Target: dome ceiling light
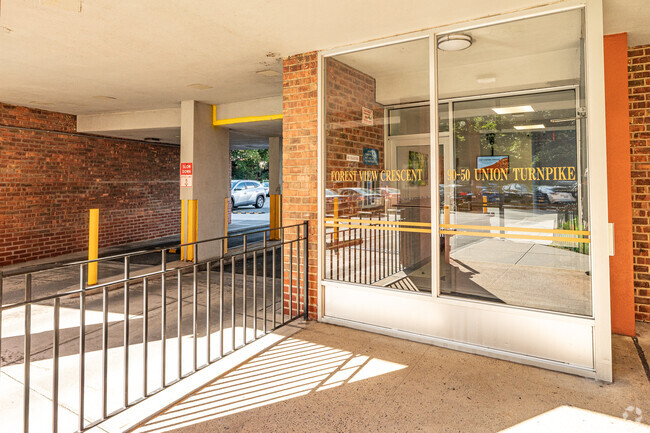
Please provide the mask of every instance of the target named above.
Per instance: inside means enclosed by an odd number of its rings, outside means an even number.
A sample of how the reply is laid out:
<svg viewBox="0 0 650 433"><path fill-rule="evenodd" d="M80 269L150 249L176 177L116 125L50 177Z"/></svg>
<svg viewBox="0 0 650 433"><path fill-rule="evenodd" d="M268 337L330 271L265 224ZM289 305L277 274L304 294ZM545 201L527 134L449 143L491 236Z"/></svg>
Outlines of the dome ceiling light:
<svg viewBox="0 0 650 433"><path fill-rule="evenodd" d="M473 41L471 36L463 34L447 34L439 37L437 43L438 49L445 51L458 51L466 49L471 46Z"/></svg>

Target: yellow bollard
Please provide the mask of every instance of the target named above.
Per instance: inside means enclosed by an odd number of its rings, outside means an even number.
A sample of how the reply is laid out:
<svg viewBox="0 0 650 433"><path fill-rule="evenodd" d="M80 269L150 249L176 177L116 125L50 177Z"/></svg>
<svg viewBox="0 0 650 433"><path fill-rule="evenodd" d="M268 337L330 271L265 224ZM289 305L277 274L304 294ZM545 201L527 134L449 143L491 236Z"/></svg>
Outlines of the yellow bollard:
<svg viewBox="0 0 650 433"><path fill-rule="evenodd" d="M188 200L188 233L187 235L188 239L188 243L197 242L198 232L197 228L198 224L198 204L197 200ZM195 258L194 255L195 245L187 246L187 260L192 262Z"/></svg>
<svg viewBox="0 0 650 433"><path fill-rule="evenodd" d="M198 241L198 200L192 200L194 218L193 221L193 231L192 235L193 239L193 243Z"/></svg>
<svg viewBox="0 0 650 433"><path fill-rule="evenodd" d="M181 244L185 244L187 240L187 228L186 221L187 217L186 206L186 200L181 200ZM186 258L186 247L181 247L181 256L180 258L183 262Z"/></svg>
<svg viewBox="0 0 650 433"><path fill-rule="evenodd" d="M334 218L336 220L338 220L339 214L339 203L338 198L334 198L333 208ZM335 242L338 242L339 234L338 235L339 229L340 228L336 227L334 229L334 233L333 238ZM338 221L336 221L337 223L338 225Z"/></svg>
<svg viewBox="0 0 650 433"><path fill-rule="evenodd" d="M488 212L487 197L485 196L483 196L483 212L484 214Z"/></svg>
<svg viewBox="0 0 650 433"><path fill-rule="evenodd" d="M228 232L228 215L229 201L228 197L225 198L224 217L224 235L226 238L224 241L224 250L221 255L225 255L227 253L228 243L228 238L227 240Z"/></svg>
<svg viewBox="0 0 650 433"><path fill-rule="evenodd" d="M273 194L275 195L270 195L270 229L276 229L280 227L281 203L281 195L277 195ZM269 239L272 240L280 240L280 230L273 230L270 232Z"/></svg>
<svg viewBox="0 0 650 433"><path fill-rule="evenodd" d="M88 260L93 260L98 258L98 246L99 224L99 209L90 209L89 218L89 237ZM97 262L93 262L88 265L88 285L92 285L97 284L98 266Z"/></svg>

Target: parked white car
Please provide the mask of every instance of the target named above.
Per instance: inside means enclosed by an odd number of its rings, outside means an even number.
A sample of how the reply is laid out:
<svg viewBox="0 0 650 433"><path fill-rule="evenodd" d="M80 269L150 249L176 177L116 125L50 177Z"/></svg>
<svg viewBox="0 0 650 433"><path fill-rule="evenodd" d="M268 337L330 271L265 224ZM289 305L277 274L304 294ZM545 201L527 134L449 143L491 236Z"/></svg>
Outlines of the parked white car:
<svg viewBox="0 0 650 433"><path fill-rule="evenodd" d="M266 193L264 188L259 182L250 180L231 180L231 195L232 207L236 208L240 206L253 205L257 208L260 208L264 206Z"/></svg>

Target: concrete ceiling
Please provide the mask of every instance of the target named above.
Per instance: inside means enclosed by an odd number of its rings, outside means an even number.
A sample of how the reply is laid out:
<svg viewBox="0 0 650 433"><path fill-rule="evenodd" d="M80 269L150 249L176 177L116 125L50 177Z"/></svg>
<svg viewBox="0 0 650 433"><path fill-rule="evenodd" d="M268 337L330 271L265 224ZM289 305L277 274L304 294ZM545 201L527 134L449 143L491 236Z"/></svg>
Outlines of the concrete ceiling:
<svg viewBox="0 0 650 433"><path fill-rule="evenodd" d="M604 28L606 34L611 34L628 32L628 46L632 47L642 45L650 44L650 2L647 0L603 0Z"/></svg>
<svg viewBox="0 0 650 433"><path fill-rule="evenodd" d="M170 0L2 0L0 7L0 101L8 103L76 114L85 114L178 107L180 101L192 99L218 104L282 95L281 75L268 76L257 73L261 71L281 71L281 58L298 53L335 47L452 23L460 22L555 2L551 0L459 0L453 1L407 0L397 3L393 0L356 1L338 0L229 1L201 0L184 1ZM605 0L606 33L628 31L631 45L650 42L650 10L646 0Z"/></svg>
<svg viewBox="0 0 650 433"><path fill-rule="evenodd" d="M234 150L263 149L268 149L269 145L269 137L282 137L282 120L271 120L273 121L258 122L247 124L232 125L230 128L229 138L230 148ZM107 129L96 131L83 131L91 134L142 141L156 142L180 145L181 130L179 125L178 127L137 128L131 129L119 129L115 130Z"/></svg>

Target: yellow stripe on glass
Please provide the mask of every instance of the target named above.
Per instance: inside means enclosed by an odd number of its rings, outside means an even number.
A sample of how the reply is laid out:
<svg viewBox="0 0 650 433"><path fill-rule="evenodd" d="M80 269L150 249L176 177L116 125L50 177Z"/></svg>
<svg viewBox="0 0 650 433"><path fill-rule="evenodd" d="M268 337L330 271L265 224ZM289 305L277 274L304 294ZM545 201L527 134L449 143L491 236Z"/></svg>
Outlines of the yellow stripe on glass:
<svg viewBox="0 0 650 433"><path fill-rule="evenodd" d="M432 224L424 222L411 222L401 221L379 220L352 219L327 218L323 220L327 223L345 223L360 224L358 223L367 224L394 225L398 226L402 225L406 226L410 226L425 227L430 228Z"/></svg>
<svg viewBox="0 0 650 433"><path fill-rule="evenodd" d="M515 227L467 225L460 225L445 223L440 225L440 235L452 235L531 240L548 240L558 242L590 243L590 239L582 236L590 236L590 232L583 230L573 230ZM326 218L324 226L334 228L335 232L340 228L406 232L423 233L431 233L431 224L422 222L391 221L381 220ZM532 234L490 233L496 230L507 232L528 232ZM568 237L535 235L539 233L554 235L565 235ZM444 217L445 222L449 221L449 215L445 212Z"/></svg>
<svg viewBox="0 0 650 433"><path fill-rule="evenodd" d="M441 224L439 233L443 235L453 235L511 239L536 240L542 240L560 242L590 243L590 239L577 236L590 236L590 232L582 230L546 229L540 228L493 226L467 225L447 224ZM567 237L553 236L543 236L532 234L490 233L495 230L506 232L519 232L542 233L547 233L551 235L567 235ZM484 230L482 231L466 231L468 230Z"/></svg>
<svg viewBox="0 0 650 433"><path fill-rule="evenodd" d="M490 230L513 231L532 232L577 235L583 235L590 236L590 231L555 229L548 229L528 227L514 227L492 226L470 225L443 224L439 225L441 229L454 229L477 230Z"/></svg>
<svg viewBox="0 0 650 433"><path fill-rule="evenodd" d="M431 233L431 229L422 228L402 227L390 227L383 225L357 224L346 224L328 223L324 223L325 227L341 228L346 229L364 229L384 231L414 232L417 233Z"/></svg>
<svg viewBox="0 0 650 433"><path fill-rule="evenodd" d="M542 240L560 242L590 243L590 239L586 238L568 237L543 236L535 235L523 235L498 233L475 232L444 230L440 230L439 234L446 235L455 235L481 237L500 238L512 239L535 240Z"/></svg>

